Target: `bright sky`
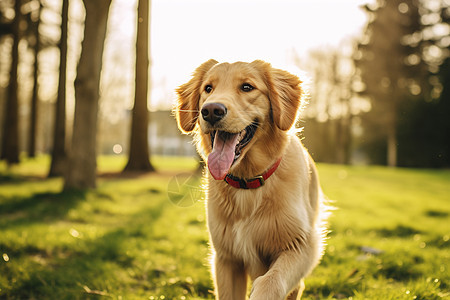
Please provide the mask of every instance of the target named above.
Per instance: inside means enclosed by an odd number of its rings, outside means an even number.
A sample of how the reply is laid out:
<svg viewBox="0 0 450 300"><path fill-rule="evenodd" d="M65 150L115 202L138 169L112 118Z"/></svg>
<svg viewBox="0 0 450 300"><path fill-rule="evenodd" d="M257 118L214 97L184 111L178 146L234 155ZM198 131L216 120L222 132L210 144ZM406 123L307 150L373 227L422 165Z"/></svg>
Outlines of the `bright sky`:
<svg viewBox="0 0 450 300"><path fill-rule="evenodd" d="M213 58L221 62L250 61L257 59L266 60L276 67L291 70L295 57L304 58L308 50L330 46L337 46L343 41L353 36L359 36L366 21L366 15L359 6L375 0L151 0L151 54L152 66L151 71L152 81L150 104L152 108L170 108L175 100L174 89L188 80L195 68L208 59ZM104 57L103 88L102 93L108 115L118 114L126 107L131 107L134 95L133 90L137 0L113 0L112 4ZM78 19L82 8L81 0L71 2L71 15ZM72 44L75 49L79 43L82 28L78 26L71 34ZM68 78L75 77L76 59Z"/></svg>
<svg viewBox="0 0 450 300"><path fill-rule="evenodd" d="M359 33L366 19L364 12L359 7L364 1L348 0L262 0L196 0L192 1L180 0L153 0L152 9L152 48L155 72L171 72L176 69L182 73L188 72L207 59L212 58L222 61L265 59L277 65L288 65L293 51L301 54L312 48L325 45L337 45L343 38Z"/></svg>
<svg viewBox="0 0 450 300"><path fill-rule="evenodd" d="M247 61L263 59L280 68L289 68L295 55L304 56L310 49L332 45L336 46L346 38L359 35L366 21L366 15L360 7L368 1L345 0L192 0L152 0L151 27L152 76L155 83L163 81L167 88L173 88L185 82L196 67L212 57L220 62ZM157 101L163 91L154 90L152 100Z"/></svg>

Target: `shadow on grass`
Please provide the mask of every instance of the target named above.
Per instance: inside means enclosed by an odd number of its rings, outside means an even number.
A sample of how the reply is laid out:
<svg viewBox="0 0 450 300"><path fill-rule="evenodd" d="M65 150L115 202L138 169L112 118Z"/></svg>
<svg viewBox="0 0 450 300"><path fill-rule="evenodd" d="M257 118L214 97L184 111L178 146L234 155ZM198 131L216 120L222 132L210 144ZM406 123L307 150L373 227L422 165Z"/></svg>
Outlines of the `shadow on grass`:
<svg viewBox="0 0 450 300"><path fill-rule="evenodd" d="M383 228L376 230L377 234L383 237L400 237L404 238L412 236L416 234L419 234L423 232L410 226L402 225L398 224L395 228Z"/></svg>
<svg viewBox="0 0 450 300"><path fill-rule="evenodd" d="M425 213L426 216L436 218L446 218L448 217L450 213L446 211L431 210L427 210Z"/></svg>
<svg viewBox="0 0 450 300"><path fill-rule="evenodd" d="M101 296L106 296L113 286L123 286L121 279L128 277L117 273L126 272L136 264L130 249L137 246L132 241L138 239L151 239L151 232L148 228L152 226L148 224L149 219L159 219L164 209L164 202L150 210L140 212L114 226L110 231L98 238L77 238L77 243L72 247L61 245L40 249L31 245L17 249L7 249L6 245L0 245L0 249L6 253L12 254L16 261L3 266L4 276L9 278L10 286L2 289L0 284L0 299L95 299ZM52 221L57 218L63 219L69 209L85 198L85 192L77 191L72 191L54 194L49 193L36 195L25 199L11 199L8 205L3 205L1 219L3 214L8 215L12 213L25 212L13 222L16 226L21 223ZM20 281L15 282L17 266L12 266L22 257L26 258L29 265L21 272L28 272L22 275ZM8 226L15 226L8 224L11 222L4 222Z"/></svg>
<svg viewBox="0 0 450 300"><path fill-rule="evenodd" d="M163 215L166 210L174 208L169 201L161 201L155 205L120 219L105 233L95 237L85 238L81 234L72 247L62 244L41 249L31 245L17 249L6 249L0 244L0 250L13 254L14 260L0 267L0 271L9 284L3 287L0 279L0 299L81 299L114 298L131 294L139 298L147 298L160 290L161 282L165 282L165 288L171 287L169 292L165 291L166 298L175 297L184 293L208 296L210 287L201 282L197 282L184 278L176 278L175 269L160 267L175 263L168 258L168 262L148 263L153 260L148 257L149 253L163 257L172 257L171 249L163 253L158 244L158 229L155 224ZM41 194L25 199L10 199L9 204L1 206L2 212L0 216L25 211L25 215L19 217L12 223L43 222L59 218L63 220L68 210L79 202L84 200L86 195L82 192L67 192L60 194ZM26 260L27 266L18 266L20 260ZM24 273L18 277L19 267ZM97 226L94 220L92 226Z"/></svg>
<svg viewBox="0 0 450 300"><path fill-rule="evenodd" d="M124 244L127 239L126 232L120 229L111 232L96 240L83 241L81 247L78 246L74 249L59 249L60 253L53 253L44 257L40 256L38 261L28 271L27 275L18 282L11 282L9 288L3 290L0 294L0 299L96 299L102 296L109 296L108 291L114 283L120 284L121 277L114 265L118 265L125 269L133 265L133 258L127 255ZM4 275L14 279L14 271L6 271ZM34 253L27 253L29 257Z"/></svg>
<svg viewBox="0 0 450 300"><path fill-rule="evenodd" d="M19 184L27 182L34 181L44 180L45 178L38 176L29 176L21 175L10 173L0 173L0 186L4 185L5 184Z"/></svg>
<svg viewBox="0 0 450 300"><path fill-rule="evenodd" d="M20 225L36 222L50 222L64 217L70 209L76 206L80 201L84 201L86 197L86 191L62 191L64 192L52 193L38 193L28 197L13 196L11 197L3 197L2 201L0 204L0 226L5 229Z"/></svg>

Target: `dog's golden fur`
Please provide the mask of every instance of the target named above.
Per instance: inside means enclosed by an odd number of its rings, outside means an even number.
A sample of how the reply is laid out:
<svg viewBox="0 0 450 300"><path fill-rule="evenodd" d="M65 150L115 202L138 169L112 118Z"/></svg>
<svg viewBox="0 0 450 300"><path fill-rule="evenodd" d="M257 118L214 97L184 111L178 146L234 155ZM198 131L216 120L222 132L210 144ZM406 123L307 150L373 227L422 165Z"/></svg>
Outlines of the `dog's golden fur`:
<svg viewBox="0 0 450 300"><path fill-rule="evenodd" d="M323 234L322 195L314 162L295 134L290 133L301 105L301 81L294 75L275 68L263 61L228 63L219 64L216 60L209 60L196 69L191 80L177 89L178 101L175 110L179 127L185 133L194 133L199 152L206 161L213 148L210 134L216 130L237 133L242 131L253 122L257 123L257 131L228 171L236 177L250 178L264 173L281 157L280 165L264 185L256 189L238 189L221 180L215 180L209 172L205 172L207 183L206 189L208 224L213 253L212 270L218 300L236 300L245 299L247 291L247 276L253 281L250 299L300 299L303 283L302 279L311 272L322 256ZM219 103L226 107L226 115L215 124L207 123L200 112L209 103ZM244 91L242 84L249 84L253 89Z"/></svg>

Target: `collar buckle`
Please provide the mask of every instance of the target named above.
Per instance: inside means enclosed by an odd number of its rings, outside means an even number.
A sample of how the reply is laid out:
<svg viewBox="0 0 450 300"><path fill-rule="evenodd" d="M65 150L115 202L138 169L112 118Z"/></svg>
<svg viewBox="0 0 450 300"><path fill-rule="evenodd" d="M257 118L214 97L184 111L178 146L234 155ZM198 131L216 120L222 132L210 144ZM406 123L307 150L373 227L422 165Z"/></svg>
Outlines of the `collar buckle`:
<svg viewBox="0 0 450 300"><path fill-rule="evenodd" d="M263 186L265 184L265 180L263 176L261 175L259 175L254 177L250 179L245 180L247 181L247 182L255 180L259 180L260 186Z"/></svg>

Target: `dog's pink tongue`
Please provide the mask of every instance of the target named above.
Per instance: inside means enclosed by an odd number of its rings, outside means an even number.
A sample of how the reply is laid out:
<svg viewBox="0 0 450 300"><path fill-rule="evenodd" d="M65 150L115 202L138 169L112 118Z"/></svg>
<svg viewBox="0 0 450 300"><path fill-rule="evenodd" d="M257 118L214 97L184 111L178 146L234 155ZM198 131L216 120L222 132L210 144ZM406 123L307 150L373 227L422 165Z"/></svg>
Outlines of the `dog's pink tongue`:
<svg viewBox="0 0 450 300"><path fill-rule="evenodd" d="M238 134L220 133L218 130L215 135L213 148L211 152L208 157L208 167L210 172L214 179L221 180L225 178L233 162L235 155L235 149L238 142Z"/></svg>

